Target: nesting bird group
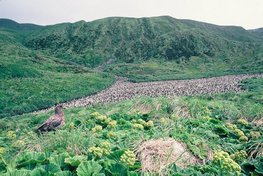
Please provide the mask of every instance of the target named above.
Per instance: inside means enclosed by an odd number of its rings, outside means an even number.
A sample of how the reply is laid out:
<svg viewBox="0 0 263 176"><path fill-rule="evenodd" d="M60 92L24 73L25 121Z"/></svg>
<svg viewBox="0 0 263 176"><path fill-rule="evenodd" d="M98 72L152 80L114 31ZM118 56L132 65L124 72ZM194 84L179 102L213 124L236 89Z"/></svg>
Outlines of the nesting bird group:
<svg viewBox="0 0 263 176"><path fill-rule="evenodd" d="M217 77L186 80L159 81L153 82L140 83L136 83L128 82L126 78L121 78L117 80L115 84L109 88L96 94L76 100L68 102L63 104L64 107L68 108L72 107L85 106L91 105L99 103L107 103L130 99L136 96L140 96L141 95L153 97L162 96L166 96L170 97L175 96L190 95L211 94L229 92L238 92L242 91L240 86L240 82L245 79L255 77L263 77L263 74L255 74L253 75L232 75Z"/></svg>

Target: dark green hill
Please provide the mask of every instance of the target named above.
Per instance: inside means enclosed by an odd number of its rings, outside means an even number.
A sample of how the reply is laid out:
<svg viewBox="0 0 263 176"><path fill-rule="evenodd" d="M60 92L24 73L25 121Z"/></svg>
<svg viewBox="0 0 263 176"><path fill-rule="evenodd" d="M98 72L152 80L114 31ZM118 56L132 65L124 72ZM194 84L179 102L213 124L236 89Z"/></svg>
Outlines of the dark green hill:
<svg viewBox="0 0 263 176"><path fill-rule="evenodd" d="M0 28L6 28L15 30L19 30L28 31L40 29L43 26L27 23L25 23L21 24L9 19L1 19L0 17Z"/></svg>
<svg viewBox="0 0 263 176"><path fill-rule="evenodd" d="M263 40L263 28L260 28L256 29L250 30L250 32L258 37L262 38Z"/></svg>
<svg viewBox="0 0 263 176"><path fill-rule="evenodd" d="M114 17L88 22L81 21L73 24L69 23L55 25L46 27L34 33L26 38L25 45L30 48L37 50L42 50L54 56L88 66L97 66L110 59L117 60L117 62L134 62L154 58L168 60L188 60L191 56L206 57L217 57L222 56L227 57L231 56L242 57L250 57L260 46L262 42L254 35L240 27L234 27L218 26L210 24L188 20L180 20L167 16L162 17L146 18L128 18Z"/></svg>

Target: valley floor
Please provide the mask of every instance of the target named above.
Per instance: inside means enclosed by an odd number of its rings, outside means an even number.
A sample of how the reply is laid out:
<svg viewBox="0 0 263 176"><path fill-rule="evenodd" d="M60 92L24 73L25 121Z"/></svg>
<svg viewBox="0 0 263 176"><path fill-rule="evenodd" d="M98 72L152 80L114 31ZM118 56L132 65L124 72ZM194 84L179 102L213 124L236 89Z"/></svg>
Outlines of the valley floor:
<svg viewBox="0 0 263 176"><path fill-rule="evenodd" d="M169 97L174 96L183 96L188 95L192 96L194 95L209 94L213 94L229 92L238 92L242 91L240 86L240 82L246 79L256 77L263 77L263 74L253 74L249 75L230 75L217 77L185 80L158 81L152 82L136 83L128 82L127 79L119 77L116 83L109 88L94 95L89 96L76 100L63 103L64 108L80 107L92 105L100 103L104 103L117 102L123 100L127 100L131 99L136 96L148 96L152 97L165 96ZM37 112L43 112L55 108L54 107L39 111Z"/></svg>

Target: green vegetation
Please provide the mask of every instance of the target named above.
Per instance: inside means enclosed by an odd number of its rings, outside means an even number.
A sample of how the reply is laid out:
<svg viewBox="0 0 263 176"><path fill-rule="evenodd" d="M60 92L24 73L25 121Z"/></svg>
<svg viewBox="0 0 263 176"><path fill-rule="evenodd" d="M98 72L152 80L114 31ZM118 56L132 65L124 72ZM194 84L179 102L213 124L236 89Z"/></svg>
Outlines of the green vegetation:
<svg viewBox="0 0 263 176"><path fill-rule="evenodd" d="M65 23L47 26L40 26L32 24L20 24L8 19L0 19L0 118L24 113L47 107L76 98L89 95L111 85L114 80L114 75L124 76L135 82L159 80L199 78L229 74L262 73L263 67L263 48L261 34L261 29L247 31L240 27L226 27L188 20L180 20L166 16L150 18L107 18L90 22Z"/></svg>
<svg viewBox="0 0 263 176"><path fill-rule="evenodd" d="M132 100L116 103L83 108L74 108L65 110L65 126L57 131L39 135L33 132L35 128L45 120L52 112L36 115L29 114L0 120L0 174L5 175L39 175L46 173L53 175L141 175L141 163L135 156L137 147L143 142L151 139L172 138L186 144L189 151L199 159L207 159L210 150L215 158L202 165L190 165L185 168L180 168L172 163L164 172L169 175L252 175L259 175L263 173L262 167L263 161L262 130L258 123L262 122L263 108L262 98L263 92L263 78L245 80L242 85L249 90L239 94L232 93L207 96L163 98L138 97Z"/></svg>
<svg viewBox="0 0 263 176"><path fill-rule="evenodd" d="M29 48L40 51L57 58L82 65L88 67L100 67L108 72L113 72L118 75L124 75L135 81L145 81L169 79L195 78L230 74L253 73L262 72L262 54L263 49L262 40L257 34L262 29L247 31L240 27L225 27L187 20L180 20L165 16L161 17L135 19L133 18L107 18L86 23L82 21L73 24L67 23L44 27L34 31L24 37L22 43Z"/></svg>
<svg viewBox="0 0 263 176"><path fill-rule="evenodd" d="M97 73L55 73L44 76L40 78L28 78L20 79L2 80L1 83L0 99L1 103L0 110L1 117L25 113L26 112L36 111L36 110L49 107L60 102L64 102L75 98L79 98L96 92L104 89L109 86L112 82L113 78Z"/></svg>
<svg viewBox="0 0 263 176"><path fill-rule="evenodd" d="M106 73L95 71L73 63L69 63L26 48L19 41L21 36L19 32L13 32L6 30L2 30L0 37L0 114L0 118L34 111L52 106L60 102L65 102L65 101L89 95L104 89L113 83L114 79L113 76Z"/></svg>
<svg viewBox="0 0 263 176"><path fill-rule="evenodd" d="M105 71L113 73L117 75L128 77L130 81L137 82L142 82L164 80L187 79L191 79L207 77L227 75L247 74L260 73L263 69L263 60L255 62L253 59L249 60L243 60L239 58L233 59L233 63L229 63L223 60L218 59L218 60L199 58L201 57L190 57L188 62L178 63L174 61L170 61L164 62L156 60L150 60L138 63L122 63L111 65L105 67Z"/></svg>

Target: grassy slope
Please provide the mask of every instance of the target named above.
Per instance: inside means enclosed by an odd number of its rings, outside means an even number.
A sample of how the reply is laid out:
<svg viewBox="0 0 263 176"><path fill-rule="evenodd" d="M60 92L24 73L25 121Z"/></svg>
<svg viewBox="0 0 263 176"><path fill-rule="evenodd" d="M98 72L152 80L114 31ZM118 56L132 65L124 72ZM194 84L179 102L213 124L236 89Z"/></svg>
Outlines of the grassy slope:
<svg viewBox="0 0 263 176"><path fill-rule="evenodd" d="M110 176L109 172L122 173L126 173L129 168L130 173L140 173L136 168L141 167L138 162L135 167L128 168L123 162L120 161L120 155L127 149L134 150L139 142L150 139L165 138L171 137L187 144L188 149L196 156L200 158L206 158L209 147L212 151L223 150L231 154L243 149L251 155L251 149L260 155L261 145L258 149L251 147L256 145L263 141L262 135L257 139L252 139L250 132L255 131L260 131L259 127L252 125L251 121L262 118L263 112L263 78L244 81L244 88L248 88L249 91L237 95L232 93L209 96L188 97L176 98L151 98L143 97L123 102L84 108L76 108L65 110L66 123L64 127L55 133L49 133L42 136L38 136L31 131L44 121L51 113L35 115L28 114L17 117L1 119L1 126L0 147L3 147L8 151L3 155L11 172L20 172L15 170L27 169L23 172L40 172L39 169L44 168L43 172L47 172L48 168L48 163L53 163L52 167L59 168L48 172L60 172L61 168L65 172L69 170L76 175L76 166L72 167L64 163L62 155L66 157L78 155L83 155L85 160L89 160L93 159L103 167L102 172ZM227 175L235 171L223 168L217 162L209 162L205 165L201 166L192 166L183 170L172 168L169 171L171 175L176 173L181 174L201 174L216 175L220 174ZM98 111L112 119L117 120L117 127L112 129L107 127L100 132L92 133L91 130L98 123L89 114L94 111ZM88 152L88 148L92 146L99 146L103 140L111 143L111 155L98 158ZM252 172L260 172L259 157L252 155L236 161L242 167L242 171L245 175L249 175L244 163L250 163ZM139 130L132 128L132 120L140 118L146 120L152 120L155 126L149 129ZM238 139L239 137L231 130L226 127L226 122L236 124L238 128L242 130L249 140L248 142L243 142ZM28 162L21 164L25 156L24 152L29 152L28 158L32 158L42 155L42 157L47 158L46 162L38 160L37 165L31 164L35 161L27 158ZM249 120L249 126L242 125L237 122L240 117ZM16 137L8 140L7 132L11 130L16 131ZM107 137L108 133L112 132L117 136L115 138ZM5 166L0 160L0 170L5 171ZM57 163L53 158L59 158L62 157L62 161ZM140 112L148 110L147 115L140 115ZM188 112L188 118L180 118L186 115L186 108ZM38 151L33 155L29 155L33 151ZM42 152L47 152L44 156ZM113 168L110 163L115 166ZM18 159L13 160L13 157ZM254 167L258 168L256 171Z"/></svg>
<svg viewBox="0 0 263 176"><path fill-rule="evenodd" d="M262 72L263 58L262 54L263 49L262 40L257 37L257 35L240 27L231 27L218 26L205 23L188 20L179 20L169 17L144 18L137 19L129 18L107 18L86 23L82 21L72 24L68 23L49 26L28 36L25 41L26 46L48 53L57 57L91 67L102 65L105 71L129 77L132 81L145 81L169 79L193 78L229 74L251 73L256 72ZM111 64L103 64L109 60Z"/></svg>
<svg viewBox="0 0 263 176"><path fill-rule="evenodd" d="M103 73L96 72L90 69L71 63L65 62L53 57L48 56L36 51L33 51L24 47L19 40L22 40L21 33L7 30L1 30L0 34L0 99L1 103L0 108L0 117L4 117L33 111L51 106L57 103L62 102L94 93L107 87L113 82L113 77Z"/></svg>
<svg viewBox="0 0 263 176"><path fill-rule="evenodd" d="M155 59L139 63L122 63L109 65L105 67L105 71L114 73L117 75L128 77L131 81L136 82L143 82L160 80L183 79L190 79L206 77L218 76L230 74L245 74L262 73L263 67L263 58L255 61L254 59L249 58L245 60L241 58L236 58L229 62L219 59L217 60L210 58L191 57L189 61L182 63L178 63L173 61L161 62Z"/></svg>

